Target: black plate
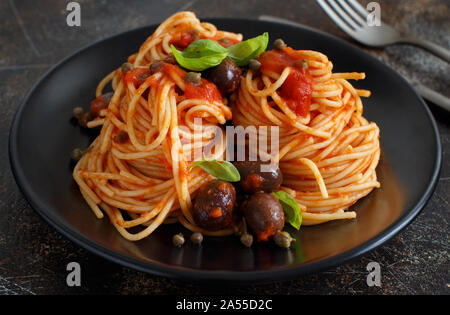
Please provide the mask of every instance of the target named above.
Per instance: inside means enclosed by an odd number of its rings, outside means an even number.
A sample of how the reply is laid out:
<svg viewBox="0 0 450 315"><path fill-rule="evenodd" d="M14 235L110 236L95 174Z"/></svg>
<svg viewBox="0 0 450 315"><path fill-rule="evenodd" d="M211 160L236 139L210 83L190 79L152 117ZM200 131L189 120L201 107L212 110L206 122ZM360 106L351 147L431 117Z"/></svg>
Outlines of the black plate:
<svg viewBox="0 0 450 315"><path fill-rule="evenodd" d="M192 280L220 280L234 282L283 280L335 266L375 248L396 234L416 216L431 196L440 169L441 149L436 125L426 105L405 80L393 70L362 50L324 33L310 29L260 21L235 19L211 19L220 29L243 33L246 38L268 31L272 39L281 37L294 48L316 50L327 54L335 66L334 71L346 72L357 71L366 72L368 78L355 84L360 88L370 89L374 95L364 102L365 117L379 125L381 132L382 160L377 170L382 186L354 206L358 214L357 220L334 222L312 227L303 227L298 234L298 241L293 249L288 251L269 244L256 245L251 249L244 248L235 237L207 238L202 247L194 247L187 243L182 249L174 248L171 243L171 236L182 229L180 225L163 226L146 239L134 243L124 240L115 230L107 218L98 221L85 203L71 177L70 154L74 147L88 147L89 135L70 123L72 107L83 105L86 109L93 96L97 83L106 74L123 63L127 56L134 53L156 27L150 26L130 31L101 41L79 51L57 64L36 84L16 113L10 132L10 160L18 185L33 208L59 231L81 246L112 261L149 273Z"/></svg>

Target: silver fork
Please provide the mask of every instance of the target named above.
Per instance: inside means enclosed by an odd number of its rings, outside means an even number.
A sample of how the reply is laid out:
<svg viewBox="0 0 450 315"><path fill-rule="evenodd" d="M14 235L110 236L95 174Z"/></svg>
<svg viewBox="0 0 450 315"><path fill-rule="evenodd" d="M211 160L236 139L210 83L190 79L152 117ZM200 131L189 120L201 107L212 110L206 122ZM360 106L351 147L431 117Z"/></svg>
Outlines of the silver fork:
<svg viewBox="0 0 450 315"><path fill-rule="evenodd" d="M398 31L382 21L380 26L369 26L367 22L367 17L370 13L360 4L355 0L316 0L328 16L345 32L356 40L367 46L377 47L386 46L398 43L405 43L414 45L425 49L448 62L450 62L450 51L429 41L411 37L402 37Z"/></svg>

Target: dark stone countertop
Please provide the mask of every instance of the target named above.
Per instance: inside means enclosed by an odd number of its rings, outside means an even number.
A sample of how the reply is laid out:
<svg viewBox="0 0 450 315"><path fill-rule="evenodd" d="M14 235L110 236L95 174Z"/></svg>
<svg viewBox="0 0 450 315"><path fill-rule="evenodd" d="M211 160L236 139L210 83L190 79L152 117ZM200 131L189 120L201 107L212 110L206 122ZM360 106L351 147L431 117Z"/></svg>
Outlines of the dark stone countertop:
<svg viewBox="0 0 450 315"><path fill-rule="evenodd" d="M79 247L58 233L38 216L23 198L13 178L8 161L8 134L13 115L27 92L48 68L75 50L90 43L117 33L161 21L177 10L191 10L201 17L256 17L264 13L291 19L351 41L321 10L315 1L281 0L169 0L159 1L137 0L124 1L114 0L80 0L82 12L82 26L78 28L67 27L65 7L68 1L52 0L35 1L31 0L6 0L0 2L0 240L0 294L95 294L102 293L125 294L205 294L213 293L238 294L448 294L450 286L449 275L449 237L448 233L450 176L450 114L429 103L439 127L443 149L443 162L441 176L434 195L416 220L398 235L382 246L357 260L333 269L287 282L234 288L229 287L215 288L187 283L149 275L126 268L103 259ZM380 0L382 19L400 31L428 39L448 48L450 44L450 0ZM448 64L417 48L404 45L397 45L382 49L365 49L404 74L444 94L449 96L450 68ZM82 265L83 281L81 288L66 287L66 264L71 261L77 261ZM369 288L366 284L366 264L371 261L378 261L382 269L382 286Z"/></svg>

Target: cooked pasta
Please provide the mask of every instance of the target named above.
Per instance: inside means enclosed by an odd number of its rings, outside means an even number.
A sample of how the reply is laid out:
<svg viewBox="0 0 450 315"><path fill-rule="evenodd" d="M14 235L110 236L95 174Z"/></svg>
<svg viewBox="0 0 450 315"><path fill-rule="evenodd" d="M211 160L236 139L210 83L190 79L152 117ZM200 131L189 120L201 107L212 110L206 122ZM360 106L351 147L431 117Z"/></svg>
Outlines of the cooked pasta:
<svg viewBox="0 0 450 315"><path fill-rule="evenodd" d="M187 79L188 72L174 61L172 44L181 51L197 40L208 39L227 47L242 42L242 35L218 30L213 24L200 22L192 12L180 12L165 20L144 42L137 53L130 56L124 65L116 69L101 80L96 89L96 105L104 99L105 91L110 86L113 92L107 100L106 107L96 110L96 118L86 123L89 128L101 127L100 133L75 166L72 175L86 201L99 220L106 213L114 227L126 239L136 241L148 236L163 223L179 222L188 229L208 235L218 236L231 234L236 231L236 226L208 230L196 223L192 214L193 204L200 187L212 181L213 177L199 167L191 167L197 152L215 144L209 157L219 161L225 157L226 139L223 125L230 120L236 126L278 126L280 149L274 159L278 162L284 177L281 189L295 198L302 212L303 225L311 225L333 220L355 218L356 212L346 211L350 206L379 186L375 171L380 155L378 126L364 119L361 97L371 95L368 91L355 89L347 80L364 79L364 73L332 73L332 64L324 54L311 51L297 51L287 47L262 53L257 59L261 65L260 70L249 70L241 76L239 89L226 96L213 82L202 77L196 84ZM303 84L302 91L298 90L298 82ZM203 128L198 130L199 119ZM299 59L303 63L298 69Z"/></svg>

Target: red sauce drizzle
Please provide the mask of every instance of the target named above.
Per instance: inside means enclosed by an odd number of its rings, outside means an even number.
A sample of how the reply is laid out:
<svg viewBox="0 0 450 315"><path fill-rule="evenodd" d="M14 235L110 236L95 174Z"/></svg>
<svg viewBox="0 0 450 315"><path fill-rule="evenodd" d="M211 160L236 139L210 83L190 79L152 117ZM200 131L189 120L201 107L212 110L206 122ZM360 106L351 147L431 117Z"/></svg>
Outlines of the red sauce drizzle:
<svg viewBox="0 0 450 315"><path fill-rule="evenodd" d="M261 71L264 72L272 71L281 74L286 67L292 67L291 73L278 91L279 95L285 100L287 104L297 115L305 117L308 113L310 109L312 93L313 77L309 74L308 70L294 66L296 61L306 59L306 57L299 52L287 46L284 50L271 50L263 53L258 59L261 63Z"/></svg>

